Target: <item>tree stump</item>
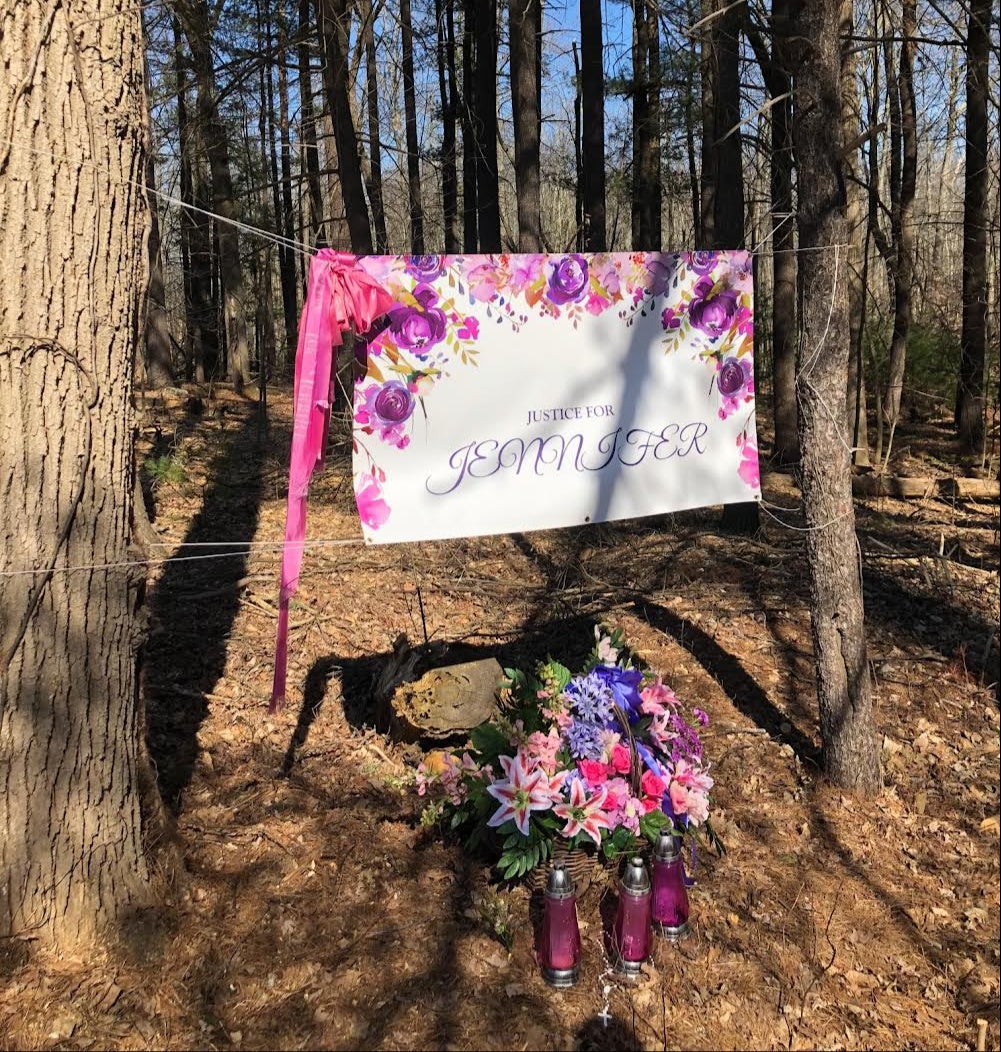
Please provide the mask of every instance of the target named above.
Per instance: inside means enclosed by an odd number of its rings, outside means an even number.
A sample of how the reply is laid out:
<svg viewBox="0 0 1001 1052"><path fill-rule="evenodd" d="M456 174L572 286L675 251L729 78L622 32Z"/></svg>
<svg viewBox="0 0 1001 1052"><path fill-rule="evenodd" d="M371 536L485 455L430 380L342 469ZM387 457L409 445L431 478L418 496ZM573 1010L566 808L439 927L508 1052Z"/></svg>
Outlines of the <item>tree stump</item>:
<svg viewBox="0 0 1001 1052"><path fill-rule="evenodd" d="M422 739L442 740L466 734L475 727L498 714L496 690L505 674L496 659L491 658L431 669L417 680L399 685L388 701L389 729L393 737L406 742L416 742Z"/></svg>

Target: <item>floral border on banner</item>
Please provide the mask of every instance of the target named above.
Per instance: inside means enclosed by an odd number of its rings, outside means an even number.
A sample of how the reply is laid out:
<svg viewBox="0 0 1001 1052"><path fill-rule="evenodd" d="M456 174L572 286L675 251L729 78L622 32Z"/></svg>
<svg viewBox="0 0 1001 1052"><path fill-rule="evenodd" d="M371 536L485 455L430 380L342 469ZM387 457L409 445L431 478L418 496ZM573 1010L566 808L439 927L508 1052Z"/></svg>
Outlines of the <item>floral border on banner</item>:
<svg viewBox="0 0 1001 1052"><path fill-rule="evenodd" d="M380 529L392 514L381 485L387 480L375 454L357 439L357 431L401 450L409 446L417 404L426 415L424 400L456 365L476 366L481 319L467 307L482 303L484 316L517 332L535 317L564 318L576 329L581 318L615 310L626 326L658 309L657 299L672 299L660 312L664 351L670 353L687 347L714 370L706 397L718 399L717 414L723 420L754 402L752 280L750 255L745 252L694 251L685 253L515 254L459 256L434 255L361 257L358 263L393 295L397 302L368 337L367 370L354 391L355 450L364 453L369 470L356 473L354 483L360 518L370 529ZM755 435L745 427L736 440L741 453L738 475L752 489L760 483Z"/></svg>

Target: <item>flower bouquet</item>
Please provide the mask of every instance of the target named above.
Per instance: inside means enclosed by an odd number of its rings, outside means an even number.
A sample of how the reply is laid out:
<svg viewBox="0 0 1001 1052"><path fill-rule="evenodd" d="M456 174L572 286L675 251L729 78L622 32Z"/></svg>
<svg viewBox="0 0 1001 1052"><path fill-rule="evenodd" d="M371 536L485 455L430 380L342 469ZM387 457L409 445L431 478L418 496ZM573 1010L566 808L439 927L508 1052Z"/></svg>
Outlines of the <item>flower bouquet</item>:
<svg viewBox="0 0 1001 1052"><path fill-rule="evenodd" d="M465 837L468 848L485 848L497 857L502 879L517 879L552 857L557 845L600 851L608 860L638 849L644 839L653 842L662 830L682 838L703 831L716 848L721 847L709 821L711 778L698 731L709 723L707 715L696 707L689 716L660 676L637 667L619 632L595 630L596 643L582 671L576 674L555 660L546 661L532 674L509 668L501 688L501 715L472 730L469 750L432 752L419 766L416 778L417 793L430 799L421 819L426 826L441 824Z"/></svg>

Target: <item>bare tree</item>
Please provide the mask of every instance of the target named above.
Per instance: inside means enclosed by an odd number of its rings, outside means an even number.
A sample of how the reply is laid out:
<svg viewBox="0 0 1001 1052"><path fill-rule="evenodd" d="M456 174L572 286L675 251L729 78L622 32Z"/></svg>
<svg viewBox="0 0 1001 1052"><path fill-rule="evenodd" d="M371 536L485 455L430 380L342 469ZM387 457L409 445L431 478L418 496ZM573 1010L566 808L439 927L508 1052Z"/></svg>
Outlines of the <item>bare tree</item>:
<svg viewBox="0 0 1001 1052"><path fill-rule="evenodd" d="M540 119L538 99L536 48L539 41L536 32L536 19L533 9L542 0L509 0L509 23L512 105L514 125L514 147L519 236L518 247L521 252L542 252L540 181Z"/></svg>
<svg viewBox="0 0 1001 1052"><path fill-rule="evenodd" d="M870 794L879 790L881 778L865 640L861 577L851 487L849 450L843 431L850 347L844 252L829 248L844 245L847 237L844 188L839 23L841 0L815 0L799 5L793 28L797 52L793 124L799 194L798 218L802 299L799 376L802 492L808 530L806 534L820 726L826 774L835 784Z"/></svg>
<svg viewBox="0 0 1001 1052"><path fill-rule="evenodd" d="M581 153L582 186L581 191L584 226L583 243L586 251L606 251L605 154L604 88L601 9L600 0L580 0L581 39L581 112L582 120Z"/></svg>
<svg viewBox="0 0 1001 1052"><path fill-rule="evenodd" d="M424 230L418 133L417 128L413 57L413 32L410 0L399 0L399 6L402 41L402 64L406 133L409 203L411 235L411 251L419 255L425 251Z"/></svg>

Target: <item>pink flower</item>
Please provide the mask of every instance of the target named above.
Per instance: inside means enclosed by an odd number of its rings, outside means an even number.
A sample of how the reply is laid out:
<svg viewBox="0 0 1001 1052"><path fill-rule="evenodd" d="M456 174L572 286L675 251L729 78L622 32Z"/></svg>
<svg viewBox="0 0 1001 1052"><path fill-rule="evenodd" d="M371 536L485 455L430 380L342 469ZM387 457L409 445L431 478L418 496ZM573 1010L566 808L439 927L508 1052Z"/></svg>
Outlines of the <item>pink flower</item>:
<svg viewBox="0 0 1001 1052"><path fill-rule="evenodd" d="M555 770L557 762L556 756L561 744L560 734L554 729L550 729L549 733L544 735L538 730L527 737L526 745L529 751L536 759L539 765L548 772Z"/></svg>
<svg viewBox="0 0 1001 1052"><path fill-rule="evenodd" d="M515 757L500 756L499 761L506 777L487 786L487 793L500 802L500 806L487 822L489 827L498 827L513 818L519 832L524 836L529 835L529 821L531 812L549 810L553 805L553 796L549 780L535 764L531 763L524 751L519 749Z"/></svg>
<svg viewBox="0 0 1001 1052"><path fill-rule="evenodd" d="M608 817L602 810L607 790L603 788L589 798L580 779L575 779L571 785L569 803L555 805L553 809L555 815L565 820L567 824L561 834L568 839L573 837L582 831L592 838L597 846L601 844L601 829L611 829Z"/></svg>
<svg viewBox="0 0 1001 1052"><path fill-rule="evenodd" d="M664 715L669 709L677 706L677 698L672 689L663 684L659 676L655 682L645 687L639 692L642 700L641 711L645 714L656 716Z"/></svg>
<svg viewBox="0 0 1001 1052"><path fill-rule="evenodd" d="M672 809L676 815L686 814L693 825L700 825L708 819L709 807L708 795L714 780L705 772L691 766L686 760L679 760L675 766L669 791Z"/></svg>
<svg viewBox="0 0 1001 1052"><path fill-rule="evenodd" d="M356 502L361 520L365 525L374 530L382 527L389 518L391 511L390 507L384 498L382 487L375 477L370 473L364 472L355 477L355 486Z"/></svg>
<svg viewBox="0 0 1001 1052"><path fill-rule="evenodd" d="M751 439L738 439L738 444L741 449L741 459L738 469L738 476L752 489L760 489L760 471L756 443Z"/></svg>
<svg viewBox="0 0 1001 1052"><path fill-rule="evenodd" d="M510 274L509 285L512 291L520 292L528 286L544 280L544 266L545 256L527 254L513 257L514 263Z"/></svg>
<svg viewBox="0 0 1001 1052"><path fill-rule="evenodd" d="M625 774L630 771L632 761L629 749L621 744L616 744L613 748L611 758L611 766L616 773Z"/></svg>
<svg viewBox="0 0 1001 1052"><path fill-rule="evenodd" d="M462 323L456 333L458 338L464 340L477 340L479 333L479 320L474 316L469 316L462 319Z"/></svg>
<svg viewBox="0 0 1001 1052"><path fill-rule="evenodd" d="M662 799L666 788L664 780L651 770L647 770L644 774L641 780L641 787L645 796L656 797L658 802Z"/></svg>
<svg viewBox="0 0 1001 1052"><path fill-rule="evenodd" d="M495 298L498 292L497 277L497 268L492 258L468 270L466 276L469 294L472 299L479 302L487 302Z"/></svg>
<svg viewBox="0 0 1001 1052"><path fill-rule="evenodd" d="M596 760L584 759L578 761L578 769L589 787L597 787L606 782L612 772L609 766Z"/></svg>

